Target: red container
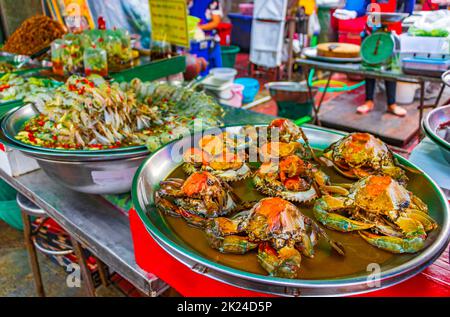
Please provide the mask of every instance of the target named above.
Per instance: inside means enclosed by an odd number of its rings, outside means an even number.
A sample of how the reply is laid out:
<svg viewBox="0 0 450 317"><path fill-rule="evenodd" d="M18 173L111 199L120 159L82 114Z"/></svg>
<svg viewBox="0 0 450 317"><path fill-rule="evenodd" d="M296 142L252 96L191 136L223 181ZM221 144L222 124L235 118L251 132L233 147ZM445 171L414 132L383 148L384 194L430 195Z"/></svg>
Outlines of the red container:
<svg viewBox="0 0 450 317"><path fill-rule="evenodd" d="M239 10L241 14L246 15L253 15L254 8L254 4L252 3L242 3L240 4L239 5Z"/></svg>
<svg viewBox="0 0 450 317"><path fill-rule="evenodd" d="M217 28L218 34L220 38L220 45L225 46L229 46L231 43L231 38L232 24L228 23L220 23Z"/></svg>
<svg viewBox="0 0 450 317"><path fill-rule="evenodd" d="M356 33L348 31L339 31L338 34L338 42L343 43L348 43L352 44L361 45L362 40L361 37L361 33Z"/></svg>

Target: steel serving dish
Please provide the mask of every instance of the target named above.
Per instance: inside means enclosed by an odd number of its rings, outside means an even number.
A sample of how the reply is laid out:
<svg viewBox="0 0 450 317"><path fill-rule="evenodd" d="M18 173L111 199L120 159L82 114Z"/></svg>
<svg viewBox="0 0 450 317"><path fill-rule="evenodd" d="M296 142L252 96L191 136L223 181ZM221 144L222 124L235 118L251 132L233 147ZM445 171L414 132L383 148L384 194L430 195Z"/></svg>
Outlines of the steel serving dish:
<svg viewBox="0 0 450 317"><path fill-rule="evenodd" d="M12 141L8 138L0 130L0 143L1 143L13 149L20 151L27 156L36 159L40 167L54 180L63 185L76 191L91 194L117 194L129 192L131 188L133 177L140 164L144 161L148 154L148 150L129 152L120 152L100 153L93 151L83 154L78 154L67 151L64 153L59 153L43 151L39 148L31 148L22 146Z"/></svg>
<svg viewBox="0 0 450 317"><path fill-rule="evenodd" d="M339 57L331 57L321 56L317 54L317 48L313 47L307 47L302 50L302 54L305 55L308 59L320 61L324 62L337 63L359 63L362 61L361 57L349 57L345 58Z"/></svg>
<svg viewBox="0 0 450 317"><path fill-rule="evenodd" d="M429 112L422 122L423 129L428 137L438 146L447 162L450 164L450 142L447 140L450 140L450 126L445 130L440 133L437 132L441 124L448 123L450 122L450 105L437 108Z"/></svg>
<svg viewBox="0 0 450 317"><path fill-rule="evenodd" d="M318 295L339 296L368 292L393 285L414 276L433 262L445 250L450 238L449 206L445 197L442 192L433 180L425 174L415 174L410 177L410 189L416 192L420 192L420 197L430 206L430 213L439 224L439 228L429 235L429 245L423 250L409 257L396 256L387 264L381 264L381 273L379 277L380 287L374 289L368 281L368 272L363 272L355 275L326 279L285 279L251 273L224 265L205 257L188 244L177 234L172 230L165 219L155 207L153 198L154 192L158 187L160 181L164 179L181 164L182 149L191 146L198 136L191 135L171 143L149 156L141 166L135 176L133 183L132 194L134 206L148 231L158 244L175 258L196 272L220 281L243 288L272 294L293 296L297 295L312 296ZM344 134L325 129L308 126L304 130L313 148L322 149L341 138ZM238 133L241 126L222 128L231 133ZM401 163L413 167L418 168L401 157L397 156Z"/></svg>
<svg viewBox="0 0 450 317"><path fill-rule="evenodd" d="M1 128L4 134L9 140L22 146L23 147L31 148L36 150L53 153L63 153L78 154L82 155L96 153L96 155L102 155L107 153L128 152L139 153L143 154L148 152L145 146L136 146L122 147L114 149L102 150L70 150L46 148L25 143L14 138L21 130L25 122L40 114L33 104L26 104L7 113L1 123Z"/></svg>

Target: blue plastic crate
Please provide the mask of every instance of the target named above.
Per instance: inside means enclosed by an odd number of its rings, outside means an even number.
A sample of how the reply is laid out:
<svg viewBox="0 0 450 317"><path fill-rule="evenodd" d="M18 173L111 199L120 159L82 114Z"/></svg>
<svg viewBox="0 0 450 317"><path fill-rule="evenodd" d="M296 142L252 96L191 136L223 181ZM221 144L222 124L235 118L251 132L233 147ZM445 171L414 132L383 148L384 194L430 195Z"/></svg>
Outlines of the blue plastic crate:
<svg viewBox="0 0 450 317"><path fill-rule="evenodd" d="M251 36L252 24L253 17L251 16L234 13L230 13L228 16L233 26L232 31L231 37L231 41L232 45L240 46L241 51L250 51Z"/></svg>

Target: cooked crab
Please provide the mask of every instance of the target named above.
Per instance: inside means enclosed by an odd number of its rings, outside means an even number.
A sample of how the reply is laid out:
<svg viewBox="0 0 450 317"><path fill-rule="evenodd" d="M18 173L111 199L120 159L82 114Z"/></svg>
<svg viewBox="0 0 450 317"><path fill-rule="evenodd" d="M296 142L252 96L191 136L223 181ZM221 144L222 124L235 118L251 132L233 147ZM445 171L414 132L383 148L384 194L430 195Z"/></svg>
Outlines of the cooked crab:
<svg viewBox="0 0 450 317"><path fill-rule="evenodd" d="M345 188L337 186L332 186L327 175L321 171L314 167L314 165L306 161L295 155L290 155L285 157L281 158L280 162L267 162L262 164L255 174L253 180L257 190L269 196L277 196L291 201L302 202L307 202L319 197L322 192L331 192L343 195L349 193Z"/></svg>
<svg viewBox="0 0 450 317"><path fill-rule="evenodd" d="M229 151L226 151L221 154L215 155L211 155L206 152L196 148L191 148L184 153L183 158L184 161L183 168L188 175L200 171L205 170L218 177L225 182L242 180L250 176L251 172L250 168L245 162L245 153L239 154L233 153Z"/></svg>
<svg viewBox="0 0 450 317"><path fill-rule="evenodd" d="M218 155L222 153L227 151L234 152L238 151L240 149L245 147L245 139L240 137L236 135L231 135L227 132L223 132L217 135L211 134L204 135L199 141L198 145L200 149L209 154L213 156Z"/></svg>
<svg viewBox="0 0 450 317"><path fill-rule="evenodd" d="M387 146L379 139L367 133L352 133L329 146L324 152L323 156L328 166L333 166L338 172L347 177L354 179L359 179L366 176L376 174L388 175L405 184L408 180L405 172L395 158L393 154Z"/></svg>
<svg viewBox="0 0 450 317"><path fill-rule="evenodd" d="M372 175L360 180L351 187L349 195L336 197L325 196L317 200L314 207L314 214L317 220L329 228L344 232L357 231L369 243L379 248L395 253L413 253L421 250L424 246L428 233L436 228L437 224L428 214L428 208L421 200L406 189L390 176L384 176Z"/></svg>
<svg viewBox="0 0 450 317"><path fill-rule="evenodd" d="M240 202L239 198L235 195L229 186L213 175L204 171L194 173L185 180L176 178L170 178L160 183L160 188L155 194L155 203L158 209L167 214L173 216L181 216L189 223L195 226L204 226L205 219L229 214L237 208Z"/></svg>
<svg viewBox="0 0 450 317"><path fill-rule="evenodd" d="M241 212L230 218L221 217L209 220L206 227L206 233L210 246L224 253L243 254L258 247L258 260L261 266L272 276L288 278L297 278L300 270L301 262L301 254L307 257L314 257L314 248L317 244L321 236L342 256L345 252L340 244L329 239L325 232L311 219L302 214L300 210L293 204L281 198L264 198L257 203L249 210Z"/></svg>

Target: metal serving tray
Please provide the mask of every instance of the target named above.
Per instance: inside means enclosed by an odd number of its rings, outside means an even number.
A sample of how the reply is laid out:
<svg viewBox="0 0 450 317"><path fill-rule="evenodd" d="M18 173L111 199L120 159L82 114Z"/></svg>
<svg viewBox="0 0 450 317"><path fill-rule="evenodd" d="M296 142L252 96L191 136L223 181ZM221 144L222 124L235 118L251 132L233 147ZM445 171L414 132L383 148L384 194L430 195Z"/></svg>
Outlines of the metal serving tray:
<svg viewBox="0 0 450 317"><path fill-rule="evenodd" d="M33 104L27 104L17 108L7 113L1 123L1 128L5 136L12 142L24 147L33 149L44 152L74 155L83 155L95 153L95 155L101 155L111 153L126 153L130 152L143 154L149 152L145 146L135 146L123 147L115 149L101 150L74 150L54 149L37 146L25 143L14 138L21 130L25 122L34 117L39 115L39 111L35 108Z"/></svg>
<svg viewBox="0 0 450 317"><path fill-rule="evenodd" d="M355 275L325 279L286 279L260 275L233 268L216 262L212 259L205 257L195 250L171 229L164 217L156 208L154 204L154 192L158 187L160 181L164 179L182 163L173 159L173 154L179 154L180 149L190 146L198 136L191 135L167 145L153 154L141 165L134 178L132 192L134 206L150 234L154 237L158 244L174 257L196 272L212 278L229 284L247 289L279 295L301 296L341 296L368 292L396 284L413 276L425 268L438 258L445 249L449 241L450 236L449 207L445 196L433 180L425 174L418 174L410 175L409 188L420 196L429 206L431 216L439 223L439 228L429 235L429 244L426 248L410 257L396 256L387 264L382 265L379 279L381 286L373 289L367 281L369 273L365 272ZM305 127L304 129L313 148L322 149L341 138L344 134L321 128ZM222 128L231 133L238 133L241 126ZM398 155L398 160L405 165L418 168Z"/></svg>

